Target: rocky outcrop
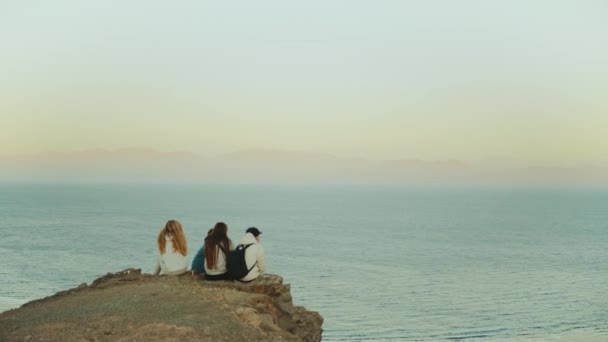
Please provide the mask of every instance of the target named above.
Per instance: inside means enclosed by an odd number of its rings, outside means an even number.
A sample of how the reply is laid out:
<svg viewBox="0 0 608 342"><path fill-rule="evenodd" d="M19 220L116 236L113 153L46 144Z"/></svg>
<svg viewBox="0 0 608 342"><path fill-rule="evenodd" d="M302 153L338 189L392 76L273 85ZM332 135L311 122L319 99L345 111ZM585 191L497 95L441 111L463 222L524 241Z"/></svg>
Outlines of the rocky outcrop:
<svg viewBox="0 0 608 342"><path fill-rule="evenodd" d="M10 310L0 314L0 341L148 341L152 340L175 341L193 340L224 341L321 341L323 318L317 313L293 305L289 285L283 284L283 279L276 275L263 275L252 283L220 281L213 282L203 280L200 276L188 274L176 277L144 275L140 270L130 269L99 278L89 285L83 284L76 288L58 293L52 296L27 303L18 309Z"/></svg>

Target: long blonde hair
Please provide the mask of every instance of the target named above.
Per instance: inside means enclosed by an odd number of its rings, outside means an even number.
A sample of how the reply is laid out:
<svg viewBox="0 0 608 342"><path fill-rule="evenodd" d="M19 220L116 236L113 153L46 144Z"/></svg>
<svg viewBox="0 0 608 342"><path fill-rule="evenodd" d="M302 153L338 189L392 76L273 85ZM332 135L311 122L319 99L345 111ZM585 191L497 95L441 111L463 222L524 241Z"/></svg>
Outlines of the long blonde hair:
<svg viewBox="0 0 608 342"><path fill-rule="evenodd" d="M168 220L164 228L159 233L157 241L159 250L161 255L165 253L166 235L170 235L172 239L173 252L178 252L186 257L187 253L187 245L186 238L181 225L177 220Z"/></svg>

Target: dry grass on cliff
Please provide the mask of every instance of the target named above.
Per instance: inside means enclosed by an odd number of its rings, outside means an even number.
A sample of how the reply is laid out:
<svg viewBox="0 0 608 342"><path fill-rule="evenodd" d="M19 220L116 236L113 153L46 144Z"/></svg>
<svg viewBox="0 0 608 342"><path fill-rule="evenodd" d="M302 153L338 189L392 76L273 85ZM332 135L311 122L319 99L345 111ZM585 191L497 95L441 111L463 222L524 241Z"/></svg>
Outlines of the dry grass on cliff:
<svg viewBox="0 0 608 342"><path fill-rule="evenodd" d="M245 341L281 341L320 340L322 318L316 313L292 306L289 286L283 285L280 277L270 275L253 283L243 285L231 282L215 282L201 281L199 277L188 275L177 277L157 277L140 274L137 270L104 277L88 286L64 292L51 297L29 303L20 308L0 314L0 341L151 341Z"/></svg>

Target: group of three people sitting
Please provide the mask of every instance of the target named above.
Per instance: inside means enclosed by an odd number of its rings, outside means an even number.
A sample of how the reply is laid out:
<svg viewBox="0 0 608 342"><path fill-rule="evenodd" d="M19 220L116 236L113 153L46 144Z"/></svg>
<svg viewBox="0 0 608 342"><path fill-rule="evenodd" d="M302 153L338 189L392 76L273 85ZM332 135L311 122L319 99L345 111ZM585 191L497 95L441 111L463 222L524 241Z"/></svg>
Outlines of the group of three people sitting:
<svg viewBox="0 0 608 342"><path fill-rule="evenodd" d="M229 253L236 248L227 234L228 228L226 224L218 221L213 228L209 230L203 244L193 259L191 269L192 273L203 274L206 280L232 280L227 268L227 260ZM169 220L159 233L157 241L159 253L154 271L154 275L180 275L187 272L187 241L181 225L177 220ZM248 272L245 276L235 280L246 282L254 280L266 270L264 250L260 242L261 232L255 227L250 227L238 244L245 246L245 262Z"/></svg>

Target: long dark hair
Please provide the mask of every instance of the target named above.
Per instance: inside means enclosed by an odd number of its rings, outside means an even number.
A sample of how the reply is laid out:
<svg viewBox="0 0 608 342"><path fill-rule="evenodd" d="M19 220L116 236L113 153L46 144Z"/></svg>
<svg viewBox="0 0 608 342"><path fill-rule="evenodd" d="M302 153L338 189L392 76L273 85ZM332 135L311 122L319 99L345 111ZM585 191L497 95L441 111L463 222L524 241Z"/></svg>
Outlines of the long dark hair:
<svg viewBox="0 0 608 342"><path fill-rule="evenodd" d="M227 235L228 226L223 222L219 222L215 224L212 233L205 238L205 258L207 265L209 269L216 269L217 257L220 251L225 254L229 252L231 241Z"/></svg>

